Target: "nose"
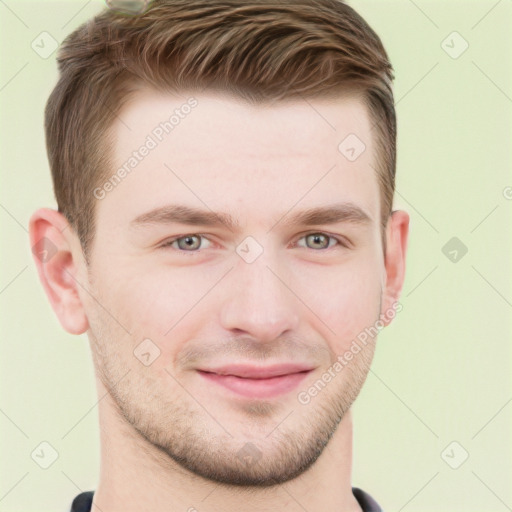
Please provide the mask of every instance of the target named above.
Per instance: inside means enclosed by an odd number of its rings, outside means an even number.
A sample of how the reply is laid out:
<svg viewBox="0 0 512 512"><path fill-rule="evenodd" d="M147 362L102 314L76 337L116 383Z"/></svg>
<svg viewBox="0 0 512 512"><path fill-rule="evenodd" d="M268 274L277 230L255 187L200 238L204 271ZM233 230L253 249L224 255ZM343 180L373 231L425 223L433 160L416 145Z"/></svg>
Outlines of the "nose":
<svg viewBox="0 0 512 512"><path fill-rule="evenodd" d="M252 337L261 342L271 342L277 339L287 331L294 331L299 323L299 302L287 285L286 272L280 269L275 258L270 257L267 253L263 253L255 262L247 263L241 259L237 261L234 269L227 275L228 279L224 286L224 293L220 313L220 321L223 328L239 335L244 334Z"/></svg>

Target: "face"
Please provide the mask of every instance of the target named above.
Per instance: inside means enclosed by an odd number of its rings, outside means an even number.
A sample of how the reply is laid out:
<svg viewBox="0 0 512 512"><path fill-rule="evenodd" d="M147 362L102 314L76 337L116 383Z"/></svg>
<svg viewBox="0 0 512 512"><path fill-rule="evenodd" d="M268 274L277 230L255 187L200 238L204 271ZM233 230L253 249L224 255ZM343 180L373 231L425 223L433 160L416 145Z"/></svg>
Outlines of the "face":
<svg viewBox="0 0 512 512"><path fill-rule="evenodd" d="M89 293L82 296L96 369L126 425L190 472L221 482L242 485L268 485L289 480L306 470L317 459L361 389L372 359L376 339L368 339L348 364L336 365L364 329L374 325L390 303L386 294L386 268L380 235L380 198L370 120L363 105L355 98L293 102L253 107L223 95L171 96L143 90L124 108L112 130L115 141L113 170L126 169L94 192L97 198L97 224L89 271ZM351 133L367 146L357 158L340 143ZM356 139L350 139L357 155L362 146Z"/></svg>

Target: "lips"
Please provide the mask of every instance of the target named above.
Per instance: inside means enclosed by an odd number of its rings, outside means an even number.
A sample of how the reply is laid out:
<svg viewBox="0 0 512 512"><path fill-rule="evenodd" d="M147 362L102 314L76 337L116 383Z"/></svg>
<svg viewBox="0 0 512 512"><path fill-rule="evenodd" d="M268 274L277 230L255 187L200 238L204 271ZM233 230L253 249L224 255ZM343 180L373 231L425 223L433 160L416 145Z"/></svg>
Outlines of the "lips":
<svg viewBox="0 0 512 512"><path fill-rule="evenodd" d="M311 366L300 364L282 364L263 367L259 366L236 364L215 368L203 369L197 371L204 379L217 384L227 389L236 394L247 397L258 398L267 398L284 394L294 389L313 369Z"/></svg>

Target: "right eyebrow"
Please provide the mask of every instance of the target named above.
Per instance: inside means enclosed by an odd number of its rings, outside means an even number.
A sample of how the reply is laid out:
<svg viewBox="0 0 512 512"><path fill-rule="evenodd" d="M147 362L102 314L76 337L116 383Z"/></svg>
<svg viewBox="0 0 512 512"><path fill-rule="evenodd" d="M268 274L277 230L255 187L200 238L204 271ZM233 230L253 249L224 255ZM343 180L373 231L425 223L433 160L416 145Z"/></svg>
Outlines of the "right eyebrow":
<svg viewBox="0 0 512 512"><path fill-rule="evenodd" d="M209 211L183 205L166 205L168 206L159 207L140 215L131 221L130 225L134 227L139 227L152 224L163 224L178 223L190 225L202 225L211 227L215 227L223 225L228 227L230 230L235 231L239 229L238 223L228 214Z"/></svg>

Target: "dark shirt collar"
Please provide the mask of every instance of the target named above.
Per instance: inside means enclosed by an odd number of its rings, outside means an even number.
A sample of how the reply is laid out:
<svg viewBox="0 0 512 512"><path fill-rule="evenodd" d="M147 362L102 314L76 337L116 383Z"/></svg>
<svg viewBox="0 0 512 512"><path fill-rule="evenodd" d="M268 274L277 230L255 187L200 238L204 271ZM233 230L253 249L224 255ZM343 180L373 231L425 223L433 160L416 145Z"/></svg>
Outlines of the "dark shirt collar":
<svg viewBox="0 0 512 512"><path fill-rule="evenodd" d="M375 500L368 494L359 488L353 487L352 491L356 499L364 512L382 512L382 510ZM76 496L72 503L70 512L91 512L94 491L86 491Z"/></svg>

